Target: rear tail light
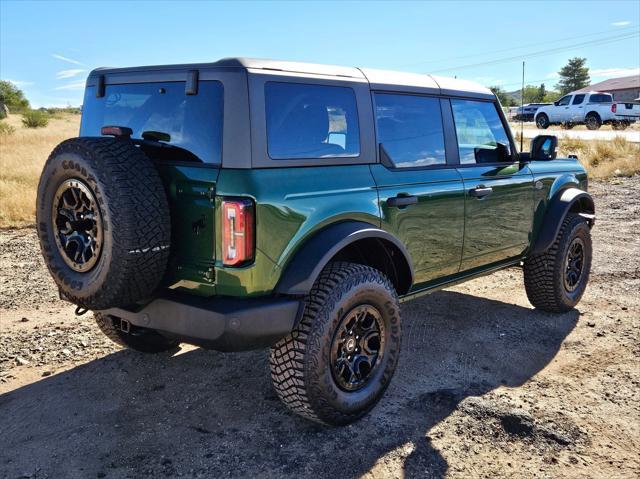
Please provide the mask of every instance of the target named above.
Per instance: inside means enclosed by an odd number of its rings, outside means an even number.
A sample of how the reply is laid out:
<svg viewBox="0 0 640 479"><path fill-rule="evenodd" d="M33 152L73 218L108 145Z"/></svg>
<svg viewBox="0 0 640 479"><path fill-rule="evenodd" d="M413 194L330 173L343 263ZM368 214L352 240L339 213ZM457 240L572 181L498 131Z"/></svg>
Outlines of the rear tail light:
<svg viewBox="0 0 640 479"><path fill-rule="evenodd" d="M254 254L255 248L254 244L255 214L254 205L252 201L248 199L224 199L222 202L222 246L223 264L226 266L238 266L250 262L254 259Z"/></svg>
<svg viewBox="0 0 640 479"><path fill-rule="evenodd" d="M612 104L611 109L612 113L616 113L617 109L617 104L613 103L615 104Z"/></svg>

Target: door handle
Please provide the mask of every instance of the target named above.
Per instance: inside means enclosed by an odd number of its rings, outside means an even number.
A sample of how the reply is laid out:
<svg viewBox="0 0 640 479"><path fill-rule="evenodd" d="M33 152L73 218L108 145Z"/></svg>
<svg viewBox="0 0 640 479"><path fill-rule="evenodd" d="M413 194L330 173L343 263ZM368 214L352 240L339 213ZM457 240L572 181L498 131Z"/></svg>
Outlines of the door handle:
<svg viewBox="0 0 640 479"><path fill-rule="evenodd" d="M411 205L417 204L419 199L415 196L402 196L398 195L398 196L387 199L387 205L394 207L405 207Z"/></svg>
<svg viewBox="0 0 640 479"><path fill-rule="evenodd" d="M485 187L484 185L481 185L469 190L469 195L478 198L483 198L491 194L493 190L491 187Z"/></svg>

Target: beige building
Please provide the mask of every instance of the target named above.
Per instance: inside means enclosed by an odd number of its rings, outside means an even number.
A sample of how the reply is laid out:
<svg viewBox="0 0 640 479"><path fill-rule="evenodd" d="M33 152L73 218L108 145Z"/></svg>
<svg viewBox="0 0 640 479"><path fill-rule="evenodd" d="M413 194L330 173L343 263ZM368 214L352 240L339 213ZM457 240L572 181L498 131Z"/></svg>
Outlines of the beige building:
<svg viewBox="0 0 640 479"><path fill-rule="evenodd" d="M590 85L573 93L594 91L612 93L614 101L624 102L627 101L632 101L640 97L640 75L631 76L618 78L614 78Z"/></svg>

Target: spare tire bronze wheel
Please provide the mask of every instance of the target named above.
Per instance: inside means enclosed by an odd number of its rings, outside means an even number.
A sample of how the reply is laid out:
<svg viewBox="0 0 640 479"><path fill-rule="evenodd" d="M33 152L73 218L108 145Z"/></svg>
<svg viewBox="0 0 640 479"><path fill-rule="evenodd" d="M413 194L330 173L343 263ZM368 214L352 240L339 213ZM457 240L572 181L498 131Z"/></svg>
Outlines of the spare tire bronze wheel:
<svg viewBox="0 0 640 479"><path fill-rule="evenodd" d="M75 138L63 142L55 148L45 164L38 188L36 211L38 234L44 259L62 295L70 301L86 309L101 310L116 307L124 307L151 297L165 273L169 256L171 224L167 198L159 175L153 162L131 141L124 139L102 138Z"/></svg>

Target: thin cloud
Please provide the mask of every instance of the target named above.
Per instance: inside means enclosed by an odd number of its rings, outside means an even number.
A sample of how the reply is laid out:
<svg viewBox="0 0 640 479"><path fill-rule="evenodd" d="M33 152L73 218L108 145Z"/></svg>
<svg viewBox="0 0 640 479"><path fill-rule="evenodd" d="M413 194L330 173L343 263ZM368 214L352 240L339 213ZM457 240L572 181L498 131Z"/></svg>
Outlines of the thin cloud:
<svg viewBox="0 0 640 479"><path fill-rule="evenodd" d="M56 79L65 79L74 77L81 73L85 71L84 69L69 69L67 70L62 70L56 73Z"/></svg>
<svg viewBox="0 0 640 479"><path fill-rule="evenodd" d="M640 67L634 67L630 68L618 68L598 69L594 69L589 72L592 77L623 77L627 76L640 75Z"/></svg>
<svg viewBox="0 0 640 479"><path fill-rule="evenodd" d="M21 87L33 85L35 83L31 81L27 81L15 80L7 79L6 81L10 82L11 83L17 87Z"/></svg>
<svg viewBox="0 0 640 479"><path fill-rule="evenodd" d="M85 88L85 81L75 81L77 82L72 82L55 88L55 90L81 90Z"/></svg>
<svg viewBox="0 0 640 479"><path fill-rule="evenodd" d="M612 26L619 27L623 27L631 24L631 22L629 21L619 21L611 23Z"/></svg>
<svg viewBox="0 0 640 479"><path fill-rule="evenodd" d="M52 57L62 61L77 65L83 66L84 64L76 60L57 54L51 54Z"/></svg>

